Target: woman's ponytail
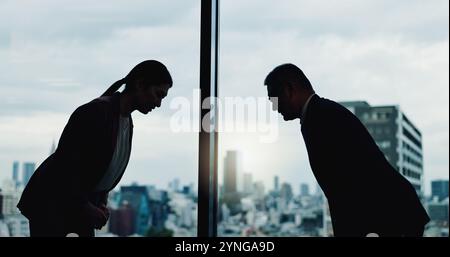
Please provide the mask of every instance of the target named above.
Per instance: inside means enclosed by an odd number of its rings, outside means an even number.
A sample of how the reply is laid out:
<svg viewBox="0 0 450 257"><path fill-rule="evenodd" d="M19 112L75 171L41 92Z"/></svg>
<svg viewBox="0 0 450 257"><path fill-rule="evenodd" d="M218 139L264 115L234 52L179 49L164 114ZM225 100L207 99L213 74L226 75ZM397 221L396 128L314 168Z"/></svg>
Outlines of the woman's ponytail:
<svg viewBox="0 0 450 257"><path fill-rule="evenodd" d="M154 60L147 60L140 63L133 68L126 77L113 83L101 96L110 96L114 94L122 85L126 83L128 87L124 90L133 90L134 82L138 79L143 79L146 83L147 86L152 86L162 84L167 84L172 85L172 79L170 74L166 67L161 62Z"/></svg>
<svg viewBox="0 0 450 257"><path fill-rule="evenodd" d="M124 78L122 79L121 79L112 84L102 95L103 96L110 96L114 94L122 85L126 83L126 79Z"/></svg>

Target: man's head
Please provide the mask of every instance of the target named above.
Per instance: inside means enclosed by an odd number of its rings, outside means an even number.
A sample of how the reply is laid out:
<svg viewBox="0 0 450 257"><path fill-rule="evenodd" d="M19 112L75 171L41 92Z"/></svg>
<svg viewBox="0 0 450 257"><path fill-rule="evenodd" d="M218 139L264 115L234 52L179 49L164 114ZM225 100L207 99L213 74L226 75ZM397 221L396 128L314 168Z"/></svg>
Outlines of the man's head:
<svg viewBox="0 0 450 257"><path fill-rule="evenodd" d="M311 83L309 81L302 71L302 70L293 64L282 64L270 72L263 83L267 86L268 96L273 105L273 109L278 111L283 116L284 120L292 120L300 117L303 106L310 95L314 93Z"/></svg>

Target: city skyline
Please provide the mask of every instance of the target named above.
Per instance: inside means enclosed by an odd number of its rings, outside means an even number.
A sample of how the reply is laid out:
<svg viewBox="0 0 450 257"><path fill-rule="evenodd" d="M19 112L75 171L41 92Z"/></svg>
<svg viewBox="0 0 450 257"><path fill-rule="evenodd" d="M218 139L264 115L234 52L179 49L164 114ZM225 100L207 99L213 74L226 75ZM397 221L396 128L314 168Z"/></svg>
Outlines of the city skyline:
<svg viewBox="0 0 450 257"><path fill-rule="evenodd" d="M327 207L322 192L310 194L308 185L301 184L302 191L301 195L293 194L291 184L283 181L279 187L279 178L275 176L272 190L266 190L255 181L249 191L243 188L237 192L232 192L237 201L227 200L225 195L219 195L220 207L220 217L217 225L219 236L332 236L333 232ZM166 188L159 188L154 185L139 184L123 185L110 192L108 204L111 214L110 222L98 232L96 236L196 236L197 212L196 193L191 186L180 184L179 178L175 178ZM15 188L13 182L10 188L0 191L0 236L29 236L27 221L15 208L21 189ZM425 236L448 236L448 181L437 180L432 182L435 189L432 193L442 198L432 197L423 200L432 220L427 227Z"/></svg>
<svg viewBox="0 0 450 257"><path fill-rule="evenodd" d="M232 168L233 174L234 184L229 191L241 192L245 192L245 184L246 177L250 176L251 184L262 182L267 190L277 190L277 184L278 186L278 190L283 183L294 185L292 191L299 195L307 191L310 193L315 194L319 186L315 179L312 183L307 181L301 181L293 182L288 180L284 180L283 177L275 173L271 179L272 180L263 180L255 174L248 171L242 168L245 161L241 152L233 149L225 150L226 154L223 158L225 164L230 153L232 154L232 164L237 167ZM34 172L30 172L30 167L37 168L36 163L27 161L25 162L13 161L9 177L7 176L1 181L1 185L8 180L19 183L15 185L25 186L25 181L29 180L30 174ZM160 188L165 189L181 188L183 186L194 186L197 191L197 180L182 180L178 177L174 177L160 183L148 182L142 182L135 180L123 180L118 183L117 188L127 185L132 185L134 184L141 185L145 184L150 185L154 185ZM225 192L226 169L226 165L221 165L221 169L219 170L220 178L218 182L218 188L224 187ZM424 182L424 187L429 188L429 192L424 195L426 198L432 196L432 182L443 181L448 181L448 178L439 178L429 181L431 184L427 186ZM312 187L316 191L311 191ZM52 150L54 146L52 143Z"/></svg>
<svg viewBox="0 0 450 257"><path fill-rule="evenodd" d="M228 152L237 152L239 159L239 167L235 176L238 176L241 181L246 174L253 176L253 181L262 181L266 188L273 188L273 178L277 177L278 179L282 178L279 182L279 184L290 180L288 179L284 180L280 174L270 173L274 177L263 179L258 178L258 174L251 171L251 169L243 168L246 160L244 159L245 153L235 149L224 149L224 155L222 159L219 158L219 174L223 174L219 178L219 187L223 185L224 181L223 177L226 166L224 164ZM23 186L24 181L28 180L31 172L29 167L33 167L36 169L39 165L39 163L30 161L20 161L14 160L11 164L10 176L3 176L3 180L0 181L2 183L7 179L14 179L14 176L18 176L17 182ZM134 183L141 184L154 184L159 187L164 188L169 188L174 179L178 180L178 183L188 185L193 185L197 186L197 178L191 180L185 179L180 181L180 178L174 177L168 178L165 180L155 181L149 180L146 182L136 180L133 178L128 178L124 174L124 179L119 182L118 187L129 184L130 185ZM425 171L424 176L424 186L425 196L431 196L431 181L446 179L449 180L445 176L440 178L428 179ZM297 185L306 184L311 188L316 188L318 185L315 179L312 176L312 180L306 181L297 180ZM53 139L51 146L50 155L55 151L55 143ZM294 186L294 192L300 192L300 189L297 190L298 187ZM348 102L349 105L343 104L348 107L353 103ZM370 108L378 107L376 106L371 106ZM236 184L236 188L240 187ZM239 185L242 189L242 184ZM302 172L308 172L307 170ZM429 181L429 184L425 183Z"/></svg>
<svg viewBox="0 0 450 257"><path fill-rule="evenodd" d="M184 186L194 186L197 192L197 181L184 181L176 177L168 179L167 183L146 183L132 180L128 181L122 181L117 184L116 189L127 185L153 185L163 189L172 190L175 188L181 189ZM23 187L24 185L24 178L27 169L26 166L32 166L38 168L34 162L27 162L13 161L10 176L6 176L0 183L0 190L3 184L8 181L17 182L16 186ZM239 186L236 183L235 189L240 192L244 192L246 175L251 175L252 186L255 183L263 182L266 189L271 190L277 190L272 181L267 183L263 181L257 177L253 177L253 174L247 172L243 172L243 169L237 169L236 171L237 173L235 178ZM299 186L307 185L309 190L311 188L315 188L319 185L317 183L313 183L312 185L307 182L301 182L301 181L296 184ZM275 175L272 179L277 179L279 182L279 184L288 183L288 181L281 178L281 181L279 175ZM219 180L222 182L218 184L219 187L223 186L223 180ZM294 190L293 191L299 194L301 190ZM29 179L27 174L26 176L28 180ZM19 169L20 166L23 169ZM222 171L219 172L222 174Z"/></svg>

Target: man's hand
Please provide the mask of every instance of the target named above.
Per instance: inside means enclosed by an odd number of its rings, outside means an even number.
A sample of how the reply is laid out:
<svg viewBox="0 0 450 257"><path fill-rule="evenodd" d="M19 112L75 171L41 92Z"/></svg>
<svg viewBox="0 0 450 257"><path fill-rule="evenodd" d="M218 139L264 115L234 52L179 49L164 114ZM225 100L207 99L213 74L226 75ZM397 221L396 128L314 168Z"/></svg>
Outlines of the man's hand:
<svg viewBox="0 0 450 257"><path fill-rule="evenodd" d="M101 229L106 223L109 217L109 212L106 207L104 205L100 208L93 205L92 203L88 202L83 208L83 214L89 224L90 225L96 229ZM102 207L104 206L104 210Z"/></svg>

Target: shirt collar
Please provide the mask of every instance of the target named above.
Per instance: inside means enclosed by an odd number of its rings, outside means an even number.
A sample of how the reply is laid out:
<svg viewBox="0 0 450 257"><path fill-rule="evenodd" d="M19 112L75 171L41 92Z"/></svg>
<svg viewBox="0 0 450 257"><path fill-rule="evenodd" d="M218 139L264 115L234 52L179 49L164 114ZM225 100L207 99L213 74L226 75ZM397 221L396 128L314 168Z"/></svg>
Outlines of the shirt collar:
<svg viewBox="0 0 450 257"><path fill-rule="evenodd" d="M317 95L314 93L310 95L306 101L302 109L300 119L300 123L303 124L307 109L310 101L314 95Z"/></svg>

